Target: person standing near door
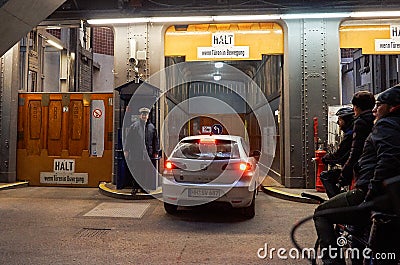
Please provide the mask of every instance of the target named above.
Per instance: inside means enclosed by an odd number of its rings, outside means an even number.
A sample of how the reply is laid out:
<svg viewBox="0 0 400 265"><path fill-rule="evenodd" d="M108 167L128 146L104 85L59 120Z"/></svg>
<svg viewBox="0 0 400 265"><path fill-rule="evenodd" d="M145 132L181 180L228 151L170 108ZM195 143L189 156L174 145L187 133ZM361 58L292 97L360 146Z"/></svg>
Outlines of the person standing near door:
<svg viewBox="0 0 400 265"><path fill-rule="evenodd" d="M150 109L146 107L139 108L139 119L133 122L128 131L126 139L125 152L125 157L127 158L133 178L133 183L132 194L135 194L139 192L144 192L153 189L157 170L155 164L159 151L159 143L157 131L154 125L148 121Z"/></svg>

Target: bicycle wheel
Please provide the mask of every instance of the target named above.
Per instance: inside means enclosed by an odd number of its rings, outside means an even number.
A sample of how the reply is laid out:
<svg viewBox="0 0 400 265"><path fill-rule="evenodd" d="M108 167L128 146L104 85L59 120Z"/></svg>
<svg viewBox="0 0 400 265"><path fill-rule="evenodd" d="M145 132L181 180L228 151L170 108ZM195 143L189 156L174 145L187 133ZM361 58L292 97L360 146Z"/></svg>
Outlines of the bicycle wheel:
<svg viewBox="0 0 400 265"><path fill-rule="evenodd" d="M314 246L315 256L310 258L311 262L312 265L315 265L322 264L322 260L321 263L317 263L319 254L319 239L317 239Z"/></svg>
<svg viewBox="0 0 400 265"><path fill-rule="evenodd" d="M313 218L313 216L309 216L301 220L292 227L291 234L291 238L292 242L303 258L305 258L309 260L311 264L315 265L319 265L323 263L322 262L319 258L320 257L319 252L319 240L317 239L315 243L313 248L314 252L311 252L306 249L301 247L298 243L295 238L295 233L298 228L303 224Z"/></svg>

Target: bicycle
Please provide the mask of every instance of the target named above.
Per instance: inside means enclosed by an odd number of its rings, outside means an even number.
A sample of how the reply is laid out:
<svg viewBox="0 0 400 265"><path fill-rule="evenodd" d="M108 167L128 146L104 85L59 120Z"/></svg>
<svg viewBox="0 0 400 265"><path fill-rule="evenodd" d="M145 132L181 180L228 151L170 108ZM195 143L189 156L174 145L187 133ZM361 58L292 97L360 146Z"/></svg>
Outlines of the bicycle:
<svg viewBox="0 0 400 265"><path fill-rule="evenodd" d="M368 244L367 240L359 236L354 234L352 230L347 226L343 224L336 224L335 229L338 239L338 244L341 244L341 247L346 248L350 248L355 240L363 246L369 245ZM311 199L319 203L323 203L327 200L316 195L302 192L300 196ZM319 239L317 239L314 245L313 250L314 248L314 253L313 257L310 257L311 264L318 264L316 263L319 253ZM299 226L304 223L312 219L314 217L310 216L300 221L297 225ZM296 242L294 241L295 247L299 247L298 245L296 246ZM292 242L294 239L292 236ZM298 227L294 228L297 229Z"/></svg>
<svg viewBox="0 0 400 265"><path fill-rule="evenodd" d="M324 215L357 211L371 210L371 220L372 224L369 230L368 240L366 240L356 235L344 224L337 224L338 238L338 245L345 248L348 247L347 243L351 243L353 239L360 243L363 247L369 251L367 256L364 255L364 264L380 264L377 258L376 254L379 254L382 249L378 241L383 240L377 236L377 231L384 227L386 227L381 225L394 224L398 227L400 210L400 197L398 193L400 189L400 176L399 176L384 182L388 192L388 195L378 198L373 201L366 203L361 206L356 206L341 208L323 210L319 214ZM299 245L295 239L295 233L298 228L305 223L313 218L313 214L299 221L292 227L291 234L291 240L295 247L303 254L303 248ZM379 212L373 211L376 205L384 203L388 203L388 201L394 204L395 213L387 212ZM310 260L311 264L317 264L318 257L319 241L318 238L314 246L314 255L306 258ZM302 193L302 196L307 197L321 203L325 201L324 199L316 195ZM398 254L395 250L393 262L388 264L398 264L400 261Z"/></svg>

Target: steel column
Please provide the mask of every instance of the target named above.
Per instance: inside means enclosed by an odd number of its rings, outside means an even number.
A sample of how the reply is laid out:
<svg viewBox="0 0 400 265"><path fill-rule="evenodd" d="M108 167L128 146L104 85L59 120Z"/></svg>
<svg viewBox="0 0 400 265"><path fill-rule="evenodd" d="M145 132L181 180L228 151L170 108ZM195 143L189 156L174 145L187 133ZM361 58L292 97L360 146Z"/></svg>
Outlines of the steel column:
<svg viewBox="0 0 400 265"><path fill-rule="evenodd" d="M0 60L1 63L0 68L1 73L0 78L0 182L16 182L16 170L17 128L18 94L18 88L20 87L19 66L19 45L17 44L4 55Z"/></svg>
<svg viewBox="0 0 400 265"><path fill-rule="evenodd" d="M285 164L285 186L294 187L313 188L315 184L314 174L315 170L312 160L315 148L313 136L313 121L314 117L318 118L318 136L324 144L327 139L327 105L339 104L340 86L339 65L340 53L338 28L340 19L302 19L286 21L285 42L285 82L283 94L283 103L284 111L283 116L285 128L288 133L284 135L285 155L285 161L291 161ZM298 135L301 130L301 137Z"/></svg>

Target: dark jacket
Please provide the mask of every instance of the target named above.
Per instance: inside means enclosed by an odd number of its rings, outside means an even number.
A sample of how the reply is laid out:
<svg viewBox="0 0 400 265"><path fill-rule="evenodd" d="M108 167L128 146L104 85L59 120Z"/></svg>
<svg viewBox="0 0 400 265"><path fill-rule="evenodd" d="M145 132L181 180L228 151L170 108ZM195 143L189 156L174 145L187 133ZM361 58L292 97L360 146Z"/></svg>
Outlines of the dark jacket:
<svg viewBox="0 0 400 265"><path fill-rule="evenodd" d="M129 154L129 158L135 161L141 161L146 160L149 158L153 158L154 154L158 152L159 148L159 142L156 128L153 124L149 122L145 124L143 120L139 119L132 124L129 129L126 140L126 147Z"/></svg>
<svg viewBox="0 0 400 265"><path fill-rule="evenodd" d="M362 113L355 119L354 123L352 141L350 155L342 169L341 176L340 180L342 185L350 185L352 181L353 177L353 169L361 155L363 151L365 141L372 130L374 123L374 117L371 110Z"/></svg>
<svg viewBox="0 0 400 265"><path fill-rule="evenodd" d="M339 164L343 166L349 157L352 143L353 136L353 131L351 127L352 127L353 123L351 123L350 126L346 127L343 131L344 131L344 135L342 140L339 145L336 151L332 153L328 153L322 158L322 162L325 164L335 166L333 165Z"/></svg>
<svg viewBox="0 0 400 265"><path fill-rule="evenodd" d="M157 131L155 127L152 123L148 122L146 125L146 131L145 133L146 137L145 142L148 154L150 158L154 158L154 154L158 154L159 148L159 141Z"/></svg>
<svg viewBox="0 0 400 265"><path fill-rule="evenodd" d="M386 179L399 175L400 175L400 112L397 111L386 116L378 120L374 126L372 132L367 138L363 152L358 163L355 167L355 172L358 179L356 183L356 188L360 188L365 190L369 189L369 197L372 198L383 194L382 182Z"/></svg>
<svg viewBox="0 0 400 265"><path fill-rule="evenodd" d="M126 149L128 152L128 158L133 161L141 161L146 160L147 156L147 153L145 145L145 122L139 119L133 122L128 131L126 139Z"/></svg>

